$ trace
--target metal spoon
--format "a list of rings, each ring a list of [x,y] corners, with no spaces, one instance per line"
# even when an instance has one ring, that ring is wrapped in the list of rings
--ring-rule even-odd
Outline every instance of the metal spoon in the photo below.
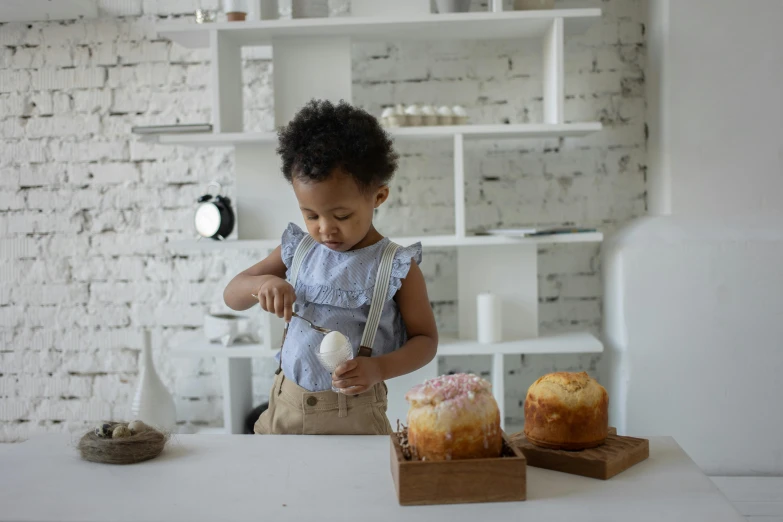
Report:
[[[323,327],[316,325],[310,321],[302,317],[296,313],[292,311],[292,317],[295,317],[307,323],[310,327],[312,329],[316,331],[325,335],[331,332],[332,330],[327,329]],[[250,295],[258,300],[258,296],[255,294]]]

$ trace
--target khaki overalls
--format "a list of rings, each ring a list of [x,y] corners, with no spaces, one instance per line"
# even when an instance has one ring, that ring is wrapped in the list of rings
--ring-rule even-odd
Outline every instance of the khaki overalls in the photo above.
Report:
[[[270,394],[268,409],[262,413],[253,428],[256,434],[336,434],[379,435],[391,433],[391,427],[386,415],[387,405],[387,389],[385,383],[378,383],[368,390],[357,395],[347,395],[329,390],[314,392],[306,390],[287,378],[279,365]],[[377,276],[371,305],[358,356],[371,356],[373,344],[388,290],[394,256],[399,246],[391,242],[384,250]],[[307,234],[297,247],[292,263],[289,281],[295,289],[299,268],[303,260],[316,242]]]

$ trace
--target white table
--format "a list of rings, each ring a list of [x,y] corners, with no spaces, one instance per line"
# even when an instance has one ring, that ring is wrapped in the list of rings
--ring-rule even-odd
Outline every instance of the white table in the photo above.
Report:
[[[56,435],[39,436],[0,454],[0,521],[125,521],[132,522],[265,521],[424,521],[446,520],[453,522],[484,520],[531,521],[676,521],[743,522],[737,511],[671,438],[652,438],[650,459],[607,481],[603,481],[528,467],[528,501],[522,502],[410,507],[399,507],[389,468],[389,438],[377,436],[305,436],[177,435],[157,460],[130,466],[99,465],[81,461],[70,438]]]

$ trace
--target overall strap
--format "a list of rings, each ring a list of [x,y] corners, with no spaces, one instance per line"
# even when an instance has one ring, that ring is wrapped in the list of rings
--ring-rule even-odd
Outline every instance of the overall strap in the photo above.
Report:
[[[304,259],[316,243],[314,239],[308,233],[300,242],[296,249],[292,262],[289,278],[289,282],[295,289],[300,268]]]
[[[360,347],[358,352],[358,356],[371,356],[375,338],[381,317],[384,305],[387,299],[394,257],[400,246],[390,241],[388,245],[384,249],[376,278],[374,290],[371,304]]]
[[[300,242],[297,247],[292,262],[288,281],[295,289],[300,268],[303,261],[312,248],[315,246],[316,242],[308,233]],[[286,324],[283,332],[283,336],[281,344],[281,350],[278,368],[274,374],[279,374],[282,369],[282,350],[286,337],[289,324]],[[295,303],[293,307],[297,307]]]

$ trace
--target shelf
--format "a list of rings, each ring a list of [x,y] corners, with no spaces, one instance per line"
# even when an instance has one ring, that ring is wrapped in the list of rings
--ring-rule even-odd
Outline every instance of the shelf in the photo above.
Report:
[[[503,245],[563,243],[592,242],[602,242],[603,234],[599,232],[586,233],[564,234],[559,235],[519,238],[521,237],[477,235],[461,237],[451,235],[445,236],[428,236],[392,238],[394,242],[404,246],[419,242],[426,247],[484,246]]]
[[[0,19],[1,23],[16,22],[33,22],[63,20],[78,20],[93,19],[98,17],[98,5],[94,0],[58,0],[57,2],[40,0],[24,1],[0,1]]]
[[[211,343],[205,339],[194,338],[194,340],[185,342],[170,351],[173,357],[214,357],[234,359],[235,358],[273,358],[278,350],[269,350],[264,344],[237,344],[227,347],[225,347],[218,343]]]
[[[544,336],[538,338],[489,344],[481,344],[474,340],[441,339],[437,355],[442,356],[488,355],[501,354],[558,354],[603,353],[603,344],[592,334],[579,332]],[[237,358],[273,358],[278,350],[270,350],[260,344],[240,344],[228,347],[195,339],[192,343],[187,342],[171,351],[172,355],[178,357],[214,357]]]
[[[450,126],[430,126],[389,128],[385,129],[398,141],[447,139],[459,134],[470,140],[495,139],[580,137],[602,130],[601,122],[586,122],[582,123],[546,124],[485,124]],[[277,144],[277,134],[273,132],[263,133],[208,133],[144,135],[141,141],[166,145],[176,145],[202,147],[226,147],[249,144]]]
[[[253,133],[192,133],[172,134],[144,135],[140,137],[140,141],[165,145],[176,145],[202,147],[229,147],[246,144],[275,144],[277,141],[277,134],[273,132],[260,133],[257,132]]]
[[[592,18],[601,17],[601,10],[597,8],[500,12],[479,12],[444,14],[431,14],[413,17],[360,17],[312,18],[265,21],[225,22],[204,24],[186,23],[170,23],[158,24],[156,28],[159,35],[188,48],[209,48],[211,30],[230,35],[231,40],[242,46],[270,46],[275,38],[348,37],[355,41],[413,41],[506,39],[543,37],[555,19],[564,18],[567,31],[572,32],[583,32]]]
[[[430,126],[391,128],[387,129],[395,139],[404,140],[409,139],[413,140],[449,138],[461,133],[465,139],[474,140],[491,139],[579,137],[602,130],[601,122],[585,122],[583,123],[546,124],[483,124],[452,126]]]
[[[474,340],[463,340],[441,339],[438,349],[438,356],[469,355],[520,354],[530,355],[535,354],[562,354],[603,353],[603,343],[590,333],[575,333],[557,334],[530,339],[489,344],[481,344]]]
[[[177,252],[198,251],[214,251],[237,250],[272,250],[281,244],[280,239],[274,240],[241,240],[231,239],[223,241],[219,241],[207,239],[199,240],[186,240],[172,241],[166,244],[169,251]]]
[[[529,237],[490,236],[486,235],[476,236],[469,236],[460,238],[452,235],[436,236],[419,236],[396,238],[391,238],[395,242],[404,246],[419,242],[426,247],[490,246],[495,245],[540,244],[569,243],[599,242],[603,241],[603,234],[599,232],[589,232],[585,233],[563,234],[547,236]],[[205,251],[239,249],[240,250],[272,250],[280,245],[280,240],[235,240],[217,241],[204,239],[199,241],[195,240],[173,241],[168,244],[168,249],[172,251],[191,251],[196,250]]]

